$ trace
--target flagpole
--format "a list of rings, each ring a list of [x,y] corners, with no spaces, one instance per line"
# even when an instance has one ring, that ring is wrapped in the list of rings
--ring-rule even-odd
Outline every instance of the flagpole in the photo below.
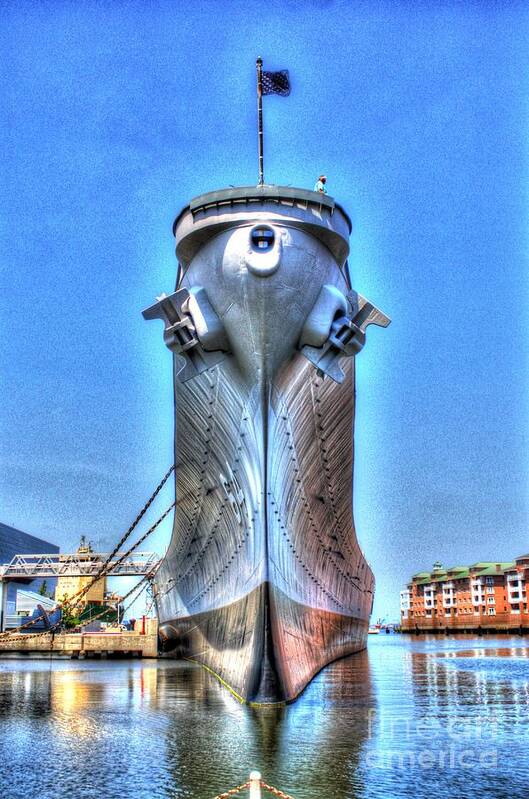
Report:
[[[262,104],[262,60],[259,56],[256,61],[257,75],[257,97],[258,119],[258,141],[259,163],[259,178],[258,185],[264,185],[263,147],[263,127]]]

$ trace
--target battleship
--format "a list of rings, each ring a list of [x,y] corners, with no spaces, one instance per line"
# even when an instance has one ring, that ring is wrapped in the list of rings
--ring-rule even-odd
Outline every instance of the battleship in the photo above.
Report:
[[[374,577],[357,540],[353,518],[353,469],[355,397],[355,358],[365,343],[367,325],[387,326],[390,319],[352,288],[348,263],[351,223],[344,209],[327,194],[291,187],[260,185],[219,190],[194,198],[174,222],[178,268],[175,293],[158,297],[156,303],[143,312],[145,319],[163,319],[165,344],[173,353],[175,421],[176,511],[171,541],[156,580],[156,599],[163,650],[198,662],[219,678],[239,699],[255,704],[293,701],[326,664],[365,648],[374,591]]]

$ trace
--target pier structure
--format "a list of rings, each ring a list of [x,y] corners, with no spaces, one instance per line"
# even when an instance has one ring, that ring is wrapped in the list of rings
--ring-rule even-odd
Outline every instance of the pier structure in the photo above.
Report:
[[[0,632],[5,631],[7,620],[7,607],[8,587],[11,582],[22,583],[30,583],[36,579],[57,578],[61,580],[74,580],[81,581],[87,578],[93,578],[99,574],[103,566],[105,577],[145,577],[156,569],[161,558],[154,552],[134,552],[124,558],[118,553],[109,561],[109,554],[90,551],[88,555],[85,551],[68,554],[60,553],[16,554],[10,562],[0,566]]]
[[[156,618],[145,618],[137,621],[134,630],[128,631],[119,629],[96,632],[70,632],[18,635],[0,639],[0,657],[18,656],[44,657],[50,655],[77,659],[105,657],[147,657],[156,658],[158,654],[158,624]]]
[[[479,562],[470,566],[456,566],[445,569],[441,563],[434,564],[433,570],[416,573],[400,595],[401,627],[402,632],[449,632],[502,631],[529,631],[529,555],[523,555],[510,562]]]

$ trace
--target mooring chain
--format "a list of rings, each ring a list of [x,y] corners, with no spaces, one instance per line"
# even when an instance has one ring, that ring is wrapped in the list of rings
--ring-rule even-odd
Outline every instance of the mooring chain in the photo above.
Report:
[[[267,791],[273,795],[282,799],[293,799],[292,796],[276,788],[267,784],[261,780],[260,784],[263,789]]]
[[[30,634],[26,634],[18,636],[14,634],[16,634],[20,628],[8,632],[12,633],[9,638],[9,643],[15,643],[19,641],[25,641],[49,635],[54,635],[56,630],[59,627],[58,622],[48,630],[41,632]]]
[[[158,567],[157,566],[148,573],[126,594],[121,598],[121,602],[125,601],[145,583],[153,577],[156,572]],[[108,613],[108,607],[96,614],[90,620],[80,625],[82,627],[87,625]],[[132,601],[127,607],[124,611],[124,614],[128,610],[133,603],[139,597],[135,597]]]
[[[28,628],[32,626],[38,622],[42,622],[42,618],[40,615],[39,617],[19,626],[15,629],[6,631],[0,633],[0,639],[5,639],[3,638],[10,637],[20,631],[20,630]],[[33,637],[32,635],[28,637]]]
[[[292,796],[274,787],[269,785],[260,779],[259,783],[261,788],[280,799],[294,799]],[[239,793],[249,787],[251,783],[247,782],[239,786],[221,794],[217,795],[214,799],[227,799],[231,796]]]
[[[78,602],[96,582],[108,573],[110,562],[137,526],[175,469],[174,463],[164,476],[149,499],[112,552],[106,559],[96,574],[89,583],[72,596],[58,603],[57,607],[72,607],[74,601]],[[119,565],[124,560],[150,535],[167,516],[175,506],[176,502],[171,505],[140,539],[136,544],[120,557],[115,565]],[[12,636],[42,621],[40,616],[14,629],[0,633],[0,640],[8,637],[13,640]],[[31,635],[32,638],[47,634],[51,631]],[[50,629],[54,629],[59,625],[55,625]]]
[[[25,640],[50,634],[53,631],[61,625],[59,621],[48,630],[34,634],[15,637],[20,630],[25,629],[41,621],[43,617],[39,617],[12,630],[5,632],[0,635],[0,639],[8,636],[10,641],[14,641]],[[152,533],[161,522],[165,519],[172,509],[175,503],[173,503],[151,527],[139,541],[123,556],[125,557],[143,541],[146,537]],[[125,600],[145,582],[153,577],[158,568],[158,563],[154,568],[145,575],[121,600],[122,603]],[[103,611],[92,617],[90,621],[94,621],[109,612],[107,607]]]
[[[5,632],[0,633],[0,640],[18,633],[21,630],[26,629],[42,621],[42,615],[11,630],[3,631]],[[55,624],[51,629],[55,628],[59,624]],[[27,637],[36,637],[32,635]],[[59,602],[57,606],[59,608]],[[35,634],[40,635],[41,633]]]
[[[176,501],[174,501],[140,539],[136,542],[124,553],[120,557],[113,565],[114,567],[120,565],[138,546],[144,542],[146,538],[154,532],[154,531],[176,506]],[[108,568],[106,571],[99,575],[98,580],[110,570]]]
[[[221,794],[217,795],[214,799],[228,799],[228,797],[235,795],[239,793],[244,790],[250,786],[250,782],[247,782],[239,786]]]
[[[113,565],[115,567],[121,564],[137,547],[141,545],[144,541],[165,519],[174,508],[176,505],[176,501],[172,503],[156,521],[137,542],[124,553],[120,557]],[[100,579],[108,573],[109,569],[106,570],[98,575],[97,579]],[[62,603],[65,606],[71,606],[72,600],[69,599]],[[136,587],[140,585],[145,580],[148,575],[146,575]],[[131,592],[121,599],[122,600],[129,596]],[[148,574],[154,574],[155,570],[154,570]],[[77,598],[78,598],[76,594],[72,599]]]
[[[134,587],[137,589],[145,583],[153,578],[156,573],[158,569],[158,565],[143,577],[141,581]],[[133,598],[129,603],[123,610],[123,617],[138,598],[144,589],[142,586],[142,590],[137,594],[139,595]],[[122,598],[122,602],[131,595],[132,592],[129,592],[126,596]]]
[[[175,468],[173,463],[170,468],[164,476],[149,499],[135,519],[129,527],[113,550],[101,566],[96,575],[90,580],[88,584],[66,601],[65,604],[71,605],[73,601],[81,599],[98,580],[108,572],[112,559],[118,552],[137,526],[171,475]],[[119,564],[137,547],[133,547],[117,562]],[[163,517],[163,519],[174,506],[174,502]],[[146,538],[145,535],[138,544]],[[150,531],[156,528],[157,523]],[[162,520],[161,518],[158,523]]]

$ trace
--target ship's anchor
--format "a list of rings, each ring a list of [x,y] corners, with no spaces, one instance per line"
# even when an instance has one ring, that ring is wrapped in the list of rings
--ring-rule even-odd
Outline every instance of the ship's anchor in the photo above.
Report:
[[[387,328],[391,320],[381,311],[361,295],[354,292],[348,293],[347,298],[333,285],[324,285],[316,302],[305,323],[300,340],[301,353],[317,368],[319,373],[327,375],[335,382],[342,383],[345,376],[339,365],[339,358],[355,356],[364,346],[366,339],[366,328],[371,324]],[[324,330],[328,332],[324,341]]]
[[[178,380],[185,382],[222,361],[229,350],[229,346],[222,323],[210,303],[205,290],[201,287],[193,287],[189,289],[183,288],[168,296],[164,294],[157,298],[158,302],[142,312],[143,317],[147,320],[160,318],[165,322],[164,341],[167,347],[174,353],[182,357],[183,363],[177,371]]]

